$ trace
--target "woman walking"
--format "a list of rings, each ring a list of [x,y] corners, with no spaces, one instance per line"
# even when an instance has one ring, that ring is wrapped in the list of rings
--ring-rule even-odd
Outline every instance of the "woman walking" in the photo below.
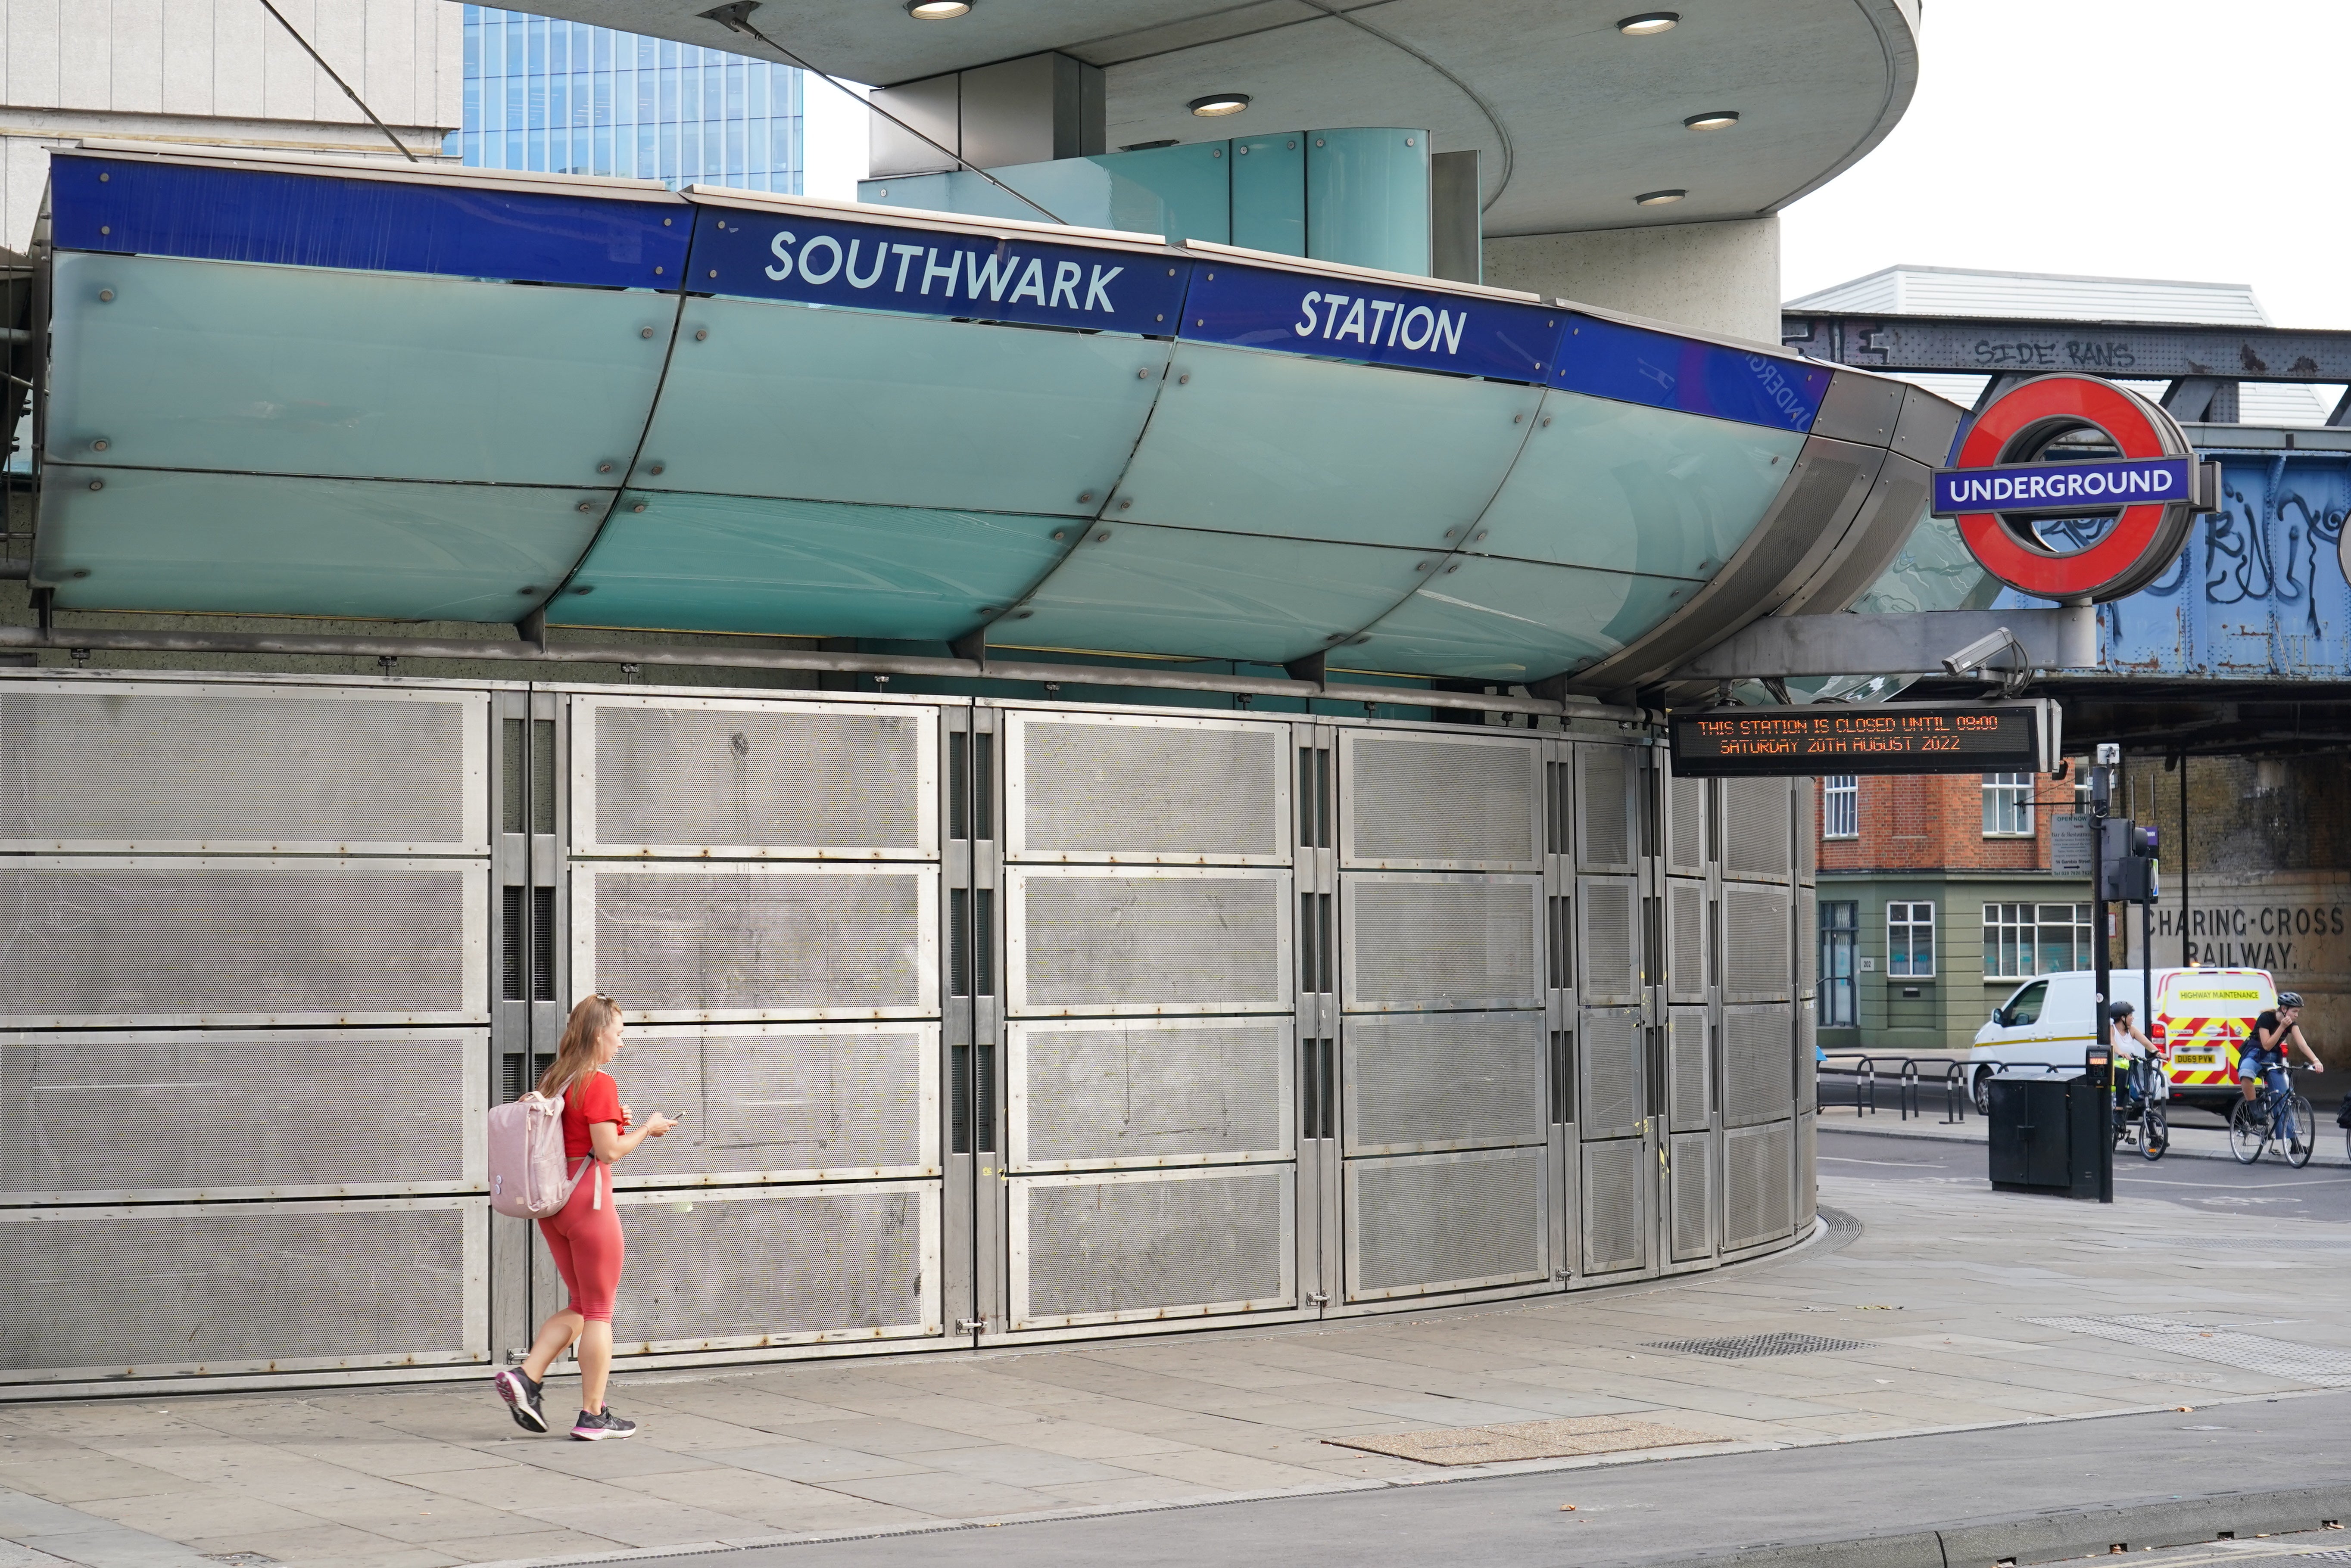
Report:
[[[649,1138],[662,1137],[677,1122],[656,1112],[634,1130],[613,1078],[601,1069],[620,1053],[622,1027],[620,1010],[611,998],[597,992],[580,1001],[569,1014],[556,1056],[537,1087],[541,1095],[563,1100],[562,1127],[569,1177],[575,1185],[563,1209],[538,1222],[542,1234],[569,1293],[569,1304],[545,1321],[523,1365],[499,1371],[493,1381],[519,1425],[537,1433],[550,1429],[541,1404],[542,1384],[554,1360],[576,1341],[581,1381],[581,1409],[570,1435],[584,1441],[632,1436],[636,1425],[611,1414],[604,1398],[612,1349],[611,1314],[623,1260],[623,1241],[608,1168]]]

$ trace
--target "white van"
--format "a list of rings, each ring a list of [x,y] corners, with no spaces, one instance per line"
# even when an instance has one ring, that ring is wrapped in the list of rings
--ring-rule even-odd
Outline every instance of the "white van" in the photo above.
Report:
[[[2154,971],[2152,1018],[2140,1020],[2142,1028],[2167,1056],[2175,1100],[2223,1105],[2235,1095],[2237,1055],[2256,1015],[2275,1006],[2275,989],[2270,973],[2250,968],[2159,968]],[[1970,1091],[1980,1110],[1988,1105],[1987,1081],[1998,1066],[2080,1069],[2095,1034],[2095,978],[2093,971],[2049,974],[2022,983],[1993,1012],[1964,1057]],[[2111,971],[2110,996],[2143,1006],[2144,982],[2137,968]]]

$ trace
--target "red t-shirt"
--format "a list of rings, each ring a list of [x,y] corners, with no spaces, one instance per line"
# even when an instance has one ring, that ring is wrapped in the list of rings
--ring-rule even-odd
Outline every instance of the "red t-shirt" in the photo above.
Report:
[[[601,1122],[623,1126],[616,1080],[599,1069],[567,1091],[561,1122],[567,1159],[576,1159],[593,1152],[590,1125]]]

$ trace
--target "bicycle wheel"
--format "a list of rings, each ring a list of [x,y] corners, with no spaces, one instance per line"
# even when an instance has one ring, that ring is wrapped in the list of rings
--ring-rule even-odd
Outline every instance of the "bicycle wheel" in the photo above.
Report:
[[[2295,1130],[2301,1137],[2298,1145],[2290,1138],[2287,1142],[2287,1156],[2290,1165],[2295,1168],[2306,1168],[2314,1155],[2315,1130],[2312,1109],[2307,1099],[2298,1093],[2293,1096],[2293,1111]]]
[[[2149,1162],[2159,1160],[2168,1149],[2168,1134],[2167,1115],[2158,1106],[2150,1105],[2144,1109],[2140,1128],[2140,1154]]]
[[[2250,1165],[2258,1160],[2268,1139],[2270,1118],[2265,1106],[2241,1098],[2232,1108],[2230,1119],[2230,1145],[2232,1155],[2240,1164]]]

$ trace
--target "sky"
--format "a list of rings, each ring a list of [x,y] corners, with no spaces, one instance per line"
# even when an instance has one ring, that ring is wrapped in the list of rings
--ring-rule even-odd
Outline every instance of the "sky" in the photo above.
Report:
[[[1925,0],[1919,85],[1903,120],[1866,159],[1783,213],[1782,297],[1786,299],[1896,263],[2250,284],[2278,326],[2351,328],[2351,203],[2343,193],[2340,73],[2351,59],[2351,0]],[[807,85],[807,192],[849,200],[865,170],[865,118],[845,96],[814,79]]]
[[[1919,86],[1902,121],[1864,161],[1782,214],[1782,297],[1790,298],[1896,264],[2248,283],[2277,326],[2351,328],[2351,211],[2341,171],[2343,69],[2351,59],[2351,0],[1924,0]]]

